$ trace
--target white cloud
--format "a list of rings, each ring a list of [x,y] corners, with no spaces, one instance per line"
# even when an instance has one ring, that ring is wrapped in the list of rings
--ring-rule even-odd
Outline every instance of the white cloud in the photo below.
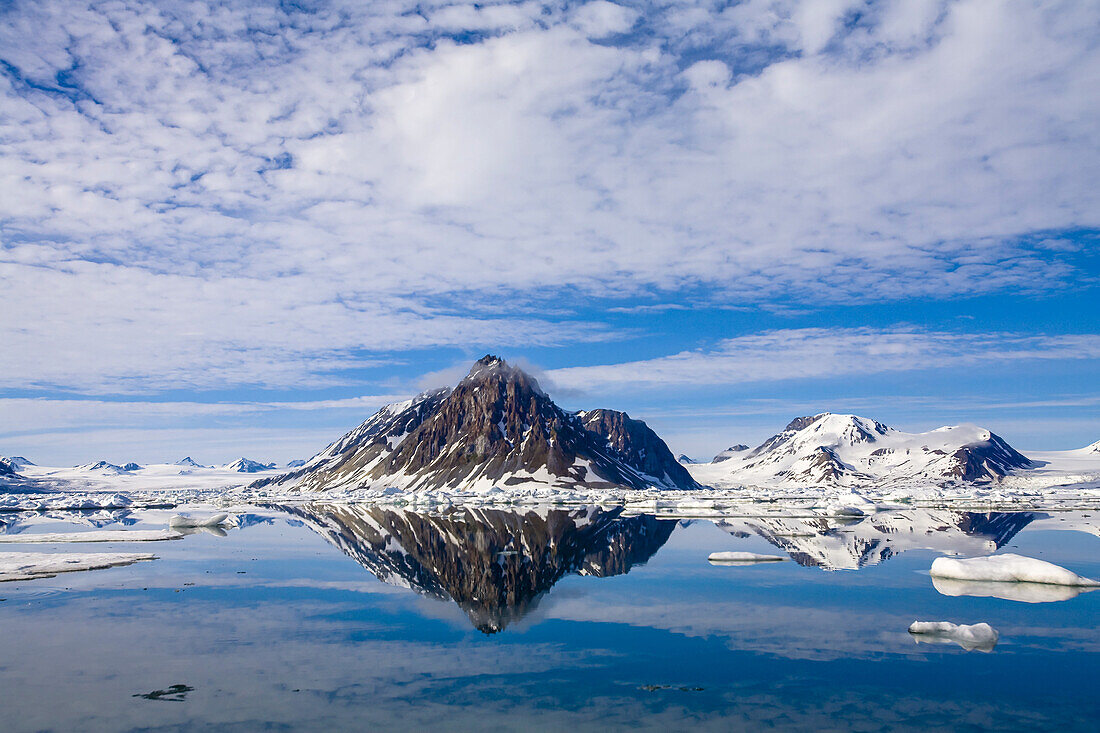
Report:
[[[716,303],[812,304],[1060,288],[1080,282],[1065,249],[1029,245],[1061,231],[1100,226],[1098,54],[1092,35],[1100,9],[1082,3],[959,2],[869,5],[858,23],[842,22],[853,3],[746,2],[718,11],[655,2],[640,12],[604,2],[582,6],[388,2],[323,4],[310,14],[272,4],[123,2],[90,6],[47,0],[6,5],[0,27],[6,70],[0,74],[0,223],[0,387],[123,392],[241,385],[331,384],[369,353],[447,345],[538,345],[606,338],[609,330],[567,313],[553,318],[538,311],[546,302],[692,288]]]
[[[639,14],[636,10],[603,0],[596,0],[584,4],[573,13],[573,22],[587,35],[593,38],[600,38],[613,34],[625,33],[633,27],[637,20]]]
[[[1100,359],[1100,335],[1027,335],[1008,333],[965,334],[902,328],[884,330],[868,328],[809,328],[772,331],[723,340],[714,348],[683,352],[658,358],[607,365],[574,367],[551,370],[548,374],[554,383],[569,388],[591,391],[603,388],[644,386],[725,385],[958,367],[1009,361]]]

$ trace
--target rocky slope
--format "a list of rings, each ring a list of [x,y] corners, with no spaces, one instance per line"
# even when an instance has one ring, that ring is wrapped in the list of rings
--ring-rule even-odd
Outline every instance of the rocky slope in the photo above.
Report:
[[[643,423],[611,409],[571,414],[558,407],[531,376],[495,357],[485,356],[453,390],[444,389],[422,394],[411,400],[386,407],[297,470],[253,484],[312,491],[339,488],[391,488],[410,491],[443,489],[483,491],[535,483],[563,488],[601,488],[606,487],[694,489],[699,486],[671,454],[665,443]]]
[[[1013,470],[1031,467],[1031,461],[988,430],[972,425],[945,427],[925,433],[913,434],[901,432],[870,419],[849,415],[822,414],[794,419],[784,430],[750,451],[722,452],[713,463],[690,466],[691,474],[701,482],[721,487],[739,485],[807,487],[854,487],[907,482],[920,482],[936,485],[998,481]]]

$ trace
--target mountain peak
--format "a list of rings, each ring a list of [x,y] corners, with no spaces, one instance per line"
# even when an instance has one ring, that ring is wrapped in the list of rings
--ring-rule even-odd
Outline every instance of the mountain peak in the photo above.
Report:
[[[612,410],[597,410],[581,415],[561,410],[528,373],[491,354],[476,361],[467,376],[452,390],[444,389],[382,410],[297,471],[264,483],[288,483],[315,488],[340,485],[404,489],[488,489],[529,484],[559,487],[629,487],[639,489],[651,486],[693,489],[699,487],[656,434],[642,422]]]
[[[514,369],[503,359],[494,355],[487,354],[472,365],[467,375],[467,379],[494,372],[504,370],[513,371]]]
[[[477,361],[464,379],[460,382],[454,391],[459,392],[466,388],[473,387],[474,391],[491,383],[498,385],[502,388],[506,385],[514,385],[512,391],[520,393],[532,392],[540,397],[547,398],[546,394],[542,389],[536,378],[522,369],[509,363],[502,359],[493,355],[486,355]]]

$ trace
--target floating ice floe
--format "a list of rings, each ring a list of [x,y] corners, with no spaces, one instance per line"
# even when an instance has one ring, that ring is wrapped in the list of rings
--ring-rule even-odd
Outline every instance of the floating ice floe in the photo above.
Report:
[[[994,648],[999,638],[998,632],[985,622],[972,625],[961,625],[948,622],[931,622],[915,621],[909,626],[908,631],[917,643],[955,644],[969,651],[974,650],[989,652]]]
[[[44,553],[0,552],[0,582],[27,580],[39,578],[51,577],[59,573],[101,569],[132,564],[136,562],[156,559],[156,555],[139,553]]]
[[[1082,586],[1091,587],[1100,586],[1100,582],[1080,576],[1067,569],[1045,561],[1013,554],[1004,554],[985,557],[963,559],[944,557],[937,558],[933,561],[930,572],[933,577],[973,581],[1002,582],[1021,582],[1070,586]]]
[[[784,556],[773,555],[739,551],[728,551],[726,552],[717,552],[709,554],[708,561],[712,564],[724,565],[737,564],[735,565],[786,561],[788,558]]]
[[[176,515],[171,518],[168,525],[173,528],[213,528],[225,522],[228,518],[228,514],[224,513],[219,513],[203,518],[184,515]]]
[[[962,580],[943,578],[932,576],[932,583],[937,592],[946,596],[990,597],[1019,602],[1032,603],[1041,603],[1065,601],[1074,598],[1083,593],[1095,590],[1095,587],[1083,586],[1055,585],[1042,583],[1020,582],[997,582]]]
[[[171,540],[183,538],[181,533],[169,530],[103,530],[60,533],[29,533],[0,535],[0,543],[24,544],[111,542],[137,542]]]

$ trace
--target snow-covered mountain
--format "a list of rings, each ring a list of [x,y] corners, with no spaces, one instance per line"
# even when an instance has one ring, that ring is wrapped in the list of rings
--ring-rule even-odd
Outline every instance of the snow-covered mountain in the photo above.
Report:
[[[851,415],[823,413],[813,416],[796,418],[782,431],[751,451],[737,451],[712,463],[690,466],[693,476],[702,483],[723,487],[743,485],[804,487],[831,486],[852,487],[912,482],[940,485],[952,483],[996,481],[1015,469],[1030,468],[1032,462],[990,431],[974,425],[944,427],[925,433],[904,433],[869,419]]]
[[[744,452],[749,450],[749,446],[742,444],[737,444],[726,449],[714,456],[711,463],[718,463],[738,456]]]
[[[225,470],[241,473],[254,473],[269,470],[275,468],[275,463],[266,464],[246,458],[242,457],[224,466]]]
[[[19,475],[18,470],[18,465],[12,460],[8,458],[0,458],[0,476],[15,477]]]
[[[172,465],[183,467],[196,468],[206,468],[208,467],[194,461],[190,456],[184,458],[177,461]]]
[[[10,456],[6,457],[0,457],[0,461],[5,461],[18,470],[18,469],[30,466],[34,466],[37,464],[22,456]]]
[[[638,488],[693,489],[700,488],[663,442],[646,424],[612,409],[570,413],[557,406],[530,375],[494,356],[481,358],[455,388],[427,392],[407,401],[387,406],[297,470],[252,484],[256,487],[273,486],[303,490],[327,490],[335,488],[395,488],[405,490],[449,489],[483,491],[525,485],[543,485],[564,488]]]

